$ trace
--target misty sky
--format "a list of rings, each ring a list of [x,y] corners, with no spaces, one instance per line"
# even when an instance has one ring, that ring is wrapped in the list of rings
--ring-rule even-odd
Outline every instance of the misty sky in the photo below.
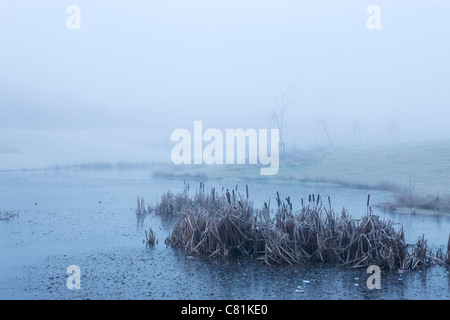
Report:
[[[0,128],[33,129],[150,129],[161,134],[161,140],[170,142],[170,131],[180,127],[191,129],[194,120],[202,120],[205,127],[226,128],[270,128],[276,125],[272,115],[278,101],[288,86],[288,101],[292,102],[286,112],[286,142],[301,145],[325,143],[324,122],[331,140],[337,145],[353,145],[355,122],[358,127],[358,143],[365,144],[446,138],[450,138],[450,1],[425,1],[237,0],[61,1],[33,1],[1,0],[0,5]],[[67,7],[74,4],[81,8],[81,30],[70,30],[66,27]],[[377,4],[381,10],[381,30],[369,30],[366,25],[368,5]]]

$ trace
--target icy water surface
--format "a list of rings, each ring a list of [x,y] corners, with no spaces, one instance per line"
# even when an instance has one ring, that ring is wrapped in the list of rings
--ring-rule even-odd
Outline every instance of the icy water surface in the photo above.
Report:
[[[183,191],[183,181],[152,178],[147,170],[56,170],[52,171],[22,171],[0,172],[0,210],[20,212],[18,216],[8,221],[0,221],[0,299],[243,299],[450,299],[450,270],[438,266],[422,271],[399,273],[383,271],[381,290],[369,290],[366,286],[367,275],[364,269],[350,270],[328,265],[286,266],[268,266],[248,258],[230,259],[208,259],[204,257],[191,256],[180,250],[167,247],[164,242],[172,227],[174,221],[162,221],[159,217],[151,216],[146,219],[143,226],[138,226],[135,215],[137,195],[142,196],[153,205],[167,189],[176,192]],[[352,216],[360,216],[365,212],[367,194],[371,192],[371,203],[391,201],[391,194],[366,190],[350,190],[331,185],[276,182],[266,183],[252,181],[249,185],[250,198],[254,199],[255,207],[260,207],[270,198],[273,204],[275,192],[279,191],[282,196],[290,196],[297,207],[301,197],[307,198],[309,193],[319,193],[324,197],[330,194],[333,208],[337,211],[345,206]],[[407,241],[413,242],[423,232],[431,246],[446,245],[450,228],[450,215],[432,216],[389,214],[375,211],[375,213],[402,223],[405,229]],[[66,267],[77,264],[81,271],[81,290],[69,290],[66,286]],[[239,184],[238,191],[244,192],[246,183],[238,180],[206,181],[206,186],[232,188]],[[151,227],[156,233],[158,244],[152,249],[144,247],[144,230]],[[192,194],[200,181],[189,181]]]

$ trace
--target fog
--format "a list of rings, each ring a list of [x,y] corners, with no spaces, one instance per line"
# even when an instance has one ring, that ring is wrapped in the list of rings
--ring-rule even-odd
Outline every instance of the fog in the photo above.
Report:
[[[201,120],[206,128],[277,128],[274,110],[279,110],[284,96],[284,139],[288,147],[319,147],[331,143],[335,146],[371,145],[450,138],[450,78],[450,1],[346,1],[228,0],[72,1],[31,1],[3,0],[0,4],[0,140],[1,169],[17,166],[27,167],[85,161],[146,161],[170,159],[170,133],[177,128],[192,129],[194,120]],[[365,11],[373,3],[380,7],[381,29],[369,30],[366,24],[370,14]],[[69,5],[79,5],[81,29],[69,30],[65,24],[71,13],[66,12]]]

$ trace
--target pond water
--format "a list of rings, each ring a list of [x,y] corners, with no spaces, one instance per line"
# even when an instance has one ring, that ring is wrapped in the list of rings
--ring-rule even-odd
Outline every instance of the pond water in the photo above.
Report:
[[[382,290],[368,290],[366,269],[348,270],[335,265],[271,266],[247,258],[231,259],[219,259],[191,256],[180,250],[167,247],[164,242],[173,225],[173,221],[164,221],[153,215],[147,217],[142,227],[137,224],[135,213],[137,196],[144,197],[146,202],[154,204],[167,189],[175,193],[184,190],[184,180],[154,178],[149,170],[138,169],[120,170],[57,170],[0,172],[0,211],[18,211],[18,216],[0,222],[0,299],[282,299],[450,299],[450,280],[449,269],[438,266],[421,271],[399,273],[382,271]],[[382,191],[345,189],[331,184],[306,184],[294,181],[286,182],[277,181],[265,182],[250,181],[249,185],[250,197],[258,209],[270,198],[272,204],[277,190],[282,197],[290,196],[295,207],[300,206],[300,200],[312,193],[319,194],[324,198],[330,194],[333,208],[337,211],[345,207],[353,217],[365,214],[367,194],[371,193],[371,205],[392,201],[392,195]],[[432,247],[446,246],[450,230],[450,215],[416,215],[387,213],[374,209],[375,214],[394,220],[403,225],[407,242],[413,242],[423,233]],[[81,271],[81,290],[69,290],[66,286],[67,275],[66,268],[71,265],[78,265]],[[238,179],[205,182],[207,187],[214,187],[220,191],[222,187],[232,189],[238,184],[238,191],[245,193],[245,182]],[[152,227],[159,242],[154,248],[146,248],[144,230]],[[190,192],[194,193],[200,181],[190,180]]]

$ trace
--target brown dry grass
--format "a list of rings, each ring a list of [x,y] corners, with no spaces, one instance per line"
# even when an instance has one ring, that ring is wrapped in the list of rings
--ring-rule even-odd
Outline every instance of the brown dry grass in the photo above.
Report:
[[[450,238],[446,253],[442,250],[433,253],[423,236],[414,244],[406,243],[403,229],[397,230],[392,220],[384,220],[373,213],[369,204],[370,194],[367,200],[367,211],[361,219],[352,218],[344,209],[339,215],[332,208],[328,197],[328,208],[323,207],[320,195],[310,195],[307,203],[302,200],[302,208],[297,212],[293,211],[290,197],[282,199],[277,191],[277,208],[272,218],[270,204],[265,203],[263,209],[254,209],[253,204],[248,197],[248,189],[246,185],[246,197],[233,190],[223,190],[221,195],[214,188],[205,192],[203,183],[193,197],[189,197],[187,188],[182,194],[174,195],[169,192],[163,195],[160,203],[154,208],[157,214],[176,215],[178,219],[170,235],[166,240],[166,244],[176,247],[180,247],[192,254],[199,254],[220,257],[235,255],[251,256],[268,264],[300,264],[310,262],[333,262],[353,268],[377,265],[382,269],[397,270],[407,269],[412,270],[437,264],[449,265]]]

